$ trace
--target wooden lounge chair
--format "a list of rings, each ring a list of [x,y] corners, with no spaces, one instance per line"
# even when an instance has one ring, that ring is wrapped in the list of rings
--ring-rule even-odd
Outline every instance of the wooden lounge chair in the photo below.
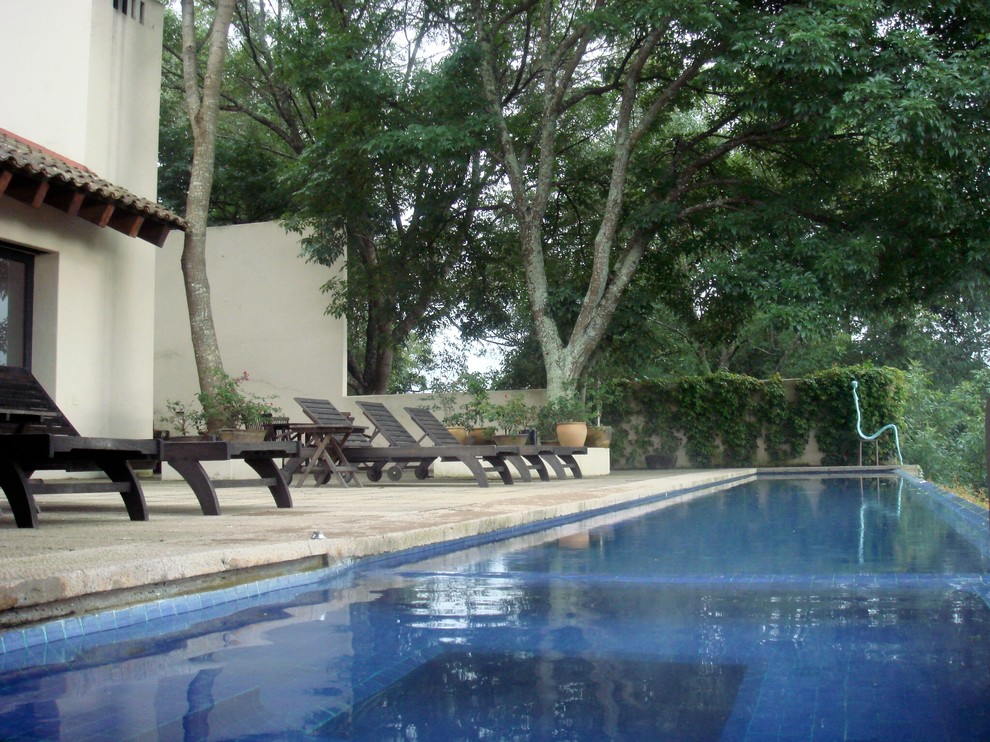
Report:
[[[507,460],[518,456],[518,451],[513,448],[497,447],[493,445],[463,445],[455,440],[455,444],[424,446],[404,428],[384,404],[375,402],[357,401],[358,406],[375,427],[377,433],[381,434],[389,444],[388,450],[417,450],[428,453],[442,461],[459,461],[469,469],[479,486],[488,486],[487,471],[493,471],[497,473],[504,484],[513,484],[513,480],[507,464]],[[527,466],[516,467],[525,481],[531,480]]]
[[[258,484],[260,480],[212,482],[201,466],[201,461],[243,459],[261,475],[260,483],[268,486],[278,507],[292,507],[286,480],[272,459],[298,455],[298,446],[285,442],[261,444],[240,444],[221,442],[172,442],[154,439],[125,439],[81,436],[30,372],[22,368],[0,367],[0,486],[6,495],[18,527],[38,527],[36,495],[54,493],[119,492],[131,520],[148,520],[148,508],[134,467],[150,467],[164,460],[176,468],[196,494],[204,514],[213,515],[220,513],[215,487]],[[52,480],[46,483],[31,478],[36,471],[103,472],[110,481],[84,481]]]
[[[479,462],[479,456],[495,455],[493,446],[475,450],[460,445],[449,451],[446,447],[423,446],[397,423],[395,430],[390,424],[388,436],[376,422],[385,422],[385,417],[392,417],[386,408],[383,413],[370,419],[389,446],[373,446],[371,439],[362,433],[352,434],[340,447],[340,452],[347,464],[365,471],[370,481],[380,481],[384,472],[393,481],[400,479],[405,469],[412,468],[417,479],[424,480],[429,477],[430,466],[437,460],[463,461],[474,476],[479,486],[488,487],[486,468]],[[354,425],[353,421],[337,409],[328,399],[296,398],[297,402],[313,423],[319,426],[337,426]],[[489,462],[505,484],[512,484],[512,478],[504,462],[497,458]],[[300,470],[306,463],[306,459],[288,461],[286,468],[290,476]],[[318,483],[327,481],[335,474],[326,467],[317,478]],[[302,456],[313,455],[313,447],[303,448]],[[366,403],[359,403],[367,416]],[[371,415],[375,415],[377,409],[372,406]]]
[[[574,456],[587,453],[586,447],[568,447],[543,444],[536,444],[513,447],[530,465],[540,476],[543,481],[548,481],[547,465],[551,468],[558,479],[565,479],[568,468],[574,478],[582,478],[582,472]],[[452,445],[459,442],[442,422],[428,408],[406,407],[405,410],[414,422],[435,445]]]
[[[292,440],[300,442],[300,454],[286,462],[283,471],[289,482],[300,469],[302,473],[298,485],[303,484],[310,473],[314,475],[314,484],[325,484],[335,475],[344,487],[351,483],[361,486],[356,474],[361,464],[375,482],[381,478],[381,469],[387,462],[381,459],[370,464],[363,462],[351,463],[343,450],[345,446],[370,446],[370,442],[363,432],[365,428],[355,425],[353,421],[335,408],[328,400],[297,397],[296,401],[311,420],[312,424],[286,423],[275,426],[273,432],[275,438]],[[377,467],[372,473],[371,466]]]
[[[411,468],[418,480],[428,479],[430,467],[444,453],[432,447],[423,447],[413,440],[411,445],[398,445],[376,446],[364,432],[364,428],[356,426],[351,418],[340,411],[327,399],[301,398],[294,398],[318,430],[311,444],[322,440],[323,432],[347,429],[358,429],[332,449],[324,452],[323,461],[315,461],[313,457],[319,454],[320,449],[314,445],[304,446],[301,454],[304,458],[289,461],[285,467],[291,477],[306,465],[310,470],[315,465],[318,469],[315,480],[318,484],[328,482],[342,467],[345,472],[364,471],[370,481],[379,482],[385,473],[392,482],[399,480],[407,468]],[[290,425],[289,434],[303,440],[308,434],[308,425]],[[489,486],[482,468],[479,486]],[[339,434],[331,432],[332,437]]]
[[[370,481],[380,481],[385,472],[393,482],[401,478],[403,469],[412,463],[417,477],[423,479],[428,477],[430,464],[435,460],[435,456],[425,455],[419,450],[407,452],[374,446],[364,432],[365,428],[355,424],[352,418],[339,410],[327,399],[296,397],[296,401],[313,424],[289,423],[276,430],[277,437],[300,441],[302,445],[299,456],[286,462],[283,471],[290,481],[301,471],[302,475],[296,484],[302,485],[310,472],[314,475],[314,484],[326,484],[335,476],[345,485],[358,482],[356,473],[363,470]]]

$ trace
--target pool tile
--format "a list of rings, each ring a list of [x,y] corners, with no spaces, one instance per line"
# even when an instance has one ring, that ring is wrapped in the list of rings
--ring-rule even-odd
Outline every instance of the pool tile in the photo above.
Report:
[[[22,634],[25,647],[31,648],[32,647],[42,646],[47,643],[47,638],[45,628],[41,626],[27,628],[23,630]]]

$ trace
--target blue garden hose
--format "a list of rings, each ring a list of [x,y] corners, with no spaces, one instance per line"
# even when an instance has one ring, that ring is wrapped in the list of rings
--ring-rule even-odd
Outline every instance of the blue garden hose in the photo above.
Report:
[[[872,435],[868,435],[864,434],[861,428],[861,414],[857,390],[858,386],[858,381],[852,380],[852,390],[856,411],[856,430],[862,441],[874,441],[887,430],[892,430],[894,437],[898,458],[899,464],[903,466],[898,430],[896,425],[892,424],[885,425]]]

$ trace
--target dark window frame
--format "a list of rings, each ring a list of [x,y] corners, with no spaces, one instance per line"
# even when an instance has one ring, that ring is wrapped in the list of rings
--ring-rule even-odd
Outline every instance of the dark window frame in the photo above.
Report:
[[[24,267],[24,304],[22,308],[24,316],[24,334],[23,338],[24,348],[22,367],[30,370],[32,366],[34,288],[35,267],[34,263],[37,253],[32,252],[4,242],[0,241],[0,259],[21,263]]]
[[[145,4],[144,0],[112,0],[113,9],[120,12],[126,17],[137,19],[141,25],[145,23]]]

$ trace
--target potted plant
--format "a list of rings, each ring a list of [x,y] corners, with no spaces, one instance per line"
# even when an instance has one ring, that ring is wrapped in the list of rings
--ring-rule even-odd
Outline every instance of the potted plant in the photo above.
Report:
[[[468,443],[468,430],[469,418],[466,412],[452,412],[442,417],[442,421],[452,435],[462,444]]]
[[[442,393],[430,399],[435,403],[433,407],[449,432],[462,444],[467,443],[467,435],[468,415],[462,410],[457,410],[456,396],[452,393]]]
[[[505,403],[493,406],[494,418],[503,434],[494,436],[495,443],[503,445],[524,445],[527,440],[527,435],[521,431],[531,425],[533,414],[533,409],[525,403],[525,399],[520,395],[515,395]]]
[[[484,424],[493,416],[493,407],[483,377],[472,376],[467,379],[467,389],[469,396],[466,402],[462,406],[463,419],[468,430],[468,443],[477,444],[491,443],[496,430]]]
[[[184,438],[200,438],[199,431],[205,427],[205,418],[201,410],[195,409],[192,405],[188,405],[178,400],[166,400],[166,407],[169,413],[160,417],[160,421],[179,434],[171,439]]]
[[[612,434],[611,426],[602,425],[602,414],[604,406],[622,399],[621,382],[617,379],[602,379],[598,378],[589,383],[586,389],[587,396],[593,422],[588,428],[587,446],[592,447],[610,447]]]
[[[197,398],[203,410],[203,415],[209,426],[217,432],[222,439],[231,440],[263,440],[265,436],[264,423],[270,420],[275,415],[281,415],[281,410],[268,398],[264,398],[241,390],[241,385],[250,379],[246,371],[237,377],[232,377],[221,369],[214,369],[215,385],[211,393],[199,392]]]
[[[584,446],[587,438],[587,424],[588,414],[584,402],[574,393],[552,399],[542,408],[539,415],[541,435],[546,438],[554,435],[561,446]]]

